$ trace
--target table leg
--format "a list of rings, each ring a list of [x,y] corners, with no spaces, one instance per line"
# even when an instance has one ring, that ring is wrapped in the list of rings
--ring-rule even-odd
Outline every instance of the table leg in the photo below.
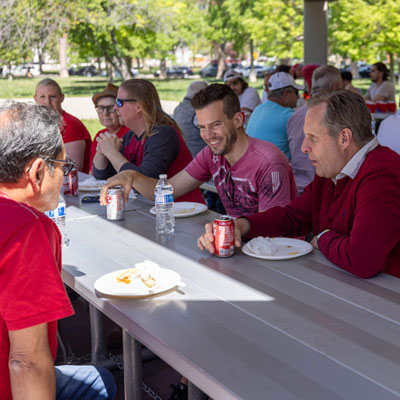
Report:
[[[193,384],[194,383],[189,382],[188,387],[188,399],[191,400],[204,400],[208,398],[208,396]]]
[[[124,380],[125,400],[138,400],[142,399],[142,357],[141,353],[142,347],[140,343],[136,340],[123,328],[123,349],[124,371]]]
[[[104,328],[105,325],[104,320],[104,314],[91,304],[89,304],[90,321],[91,337],[91,363],[95,365],[103,364],[101,362],[107,359],[106,344]]]

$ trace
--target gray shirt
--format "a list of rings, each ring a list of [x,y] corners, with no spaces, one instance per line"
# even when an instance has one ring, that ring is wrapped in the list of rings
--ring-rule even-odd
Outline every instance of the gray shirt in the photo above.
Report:
[[[301,151],[301,147],[304,137],[304,132],[303,130],[305,117],[307,110],[307,106],[303,105],[293,113],[288,122],[286,127],[290,153],[291,155],[291,163],[297,187],[299,193],[302,193],[305,187],[314,179],[315,169],[309,160],[307,155]]]
[[[195,111],[192,106],[188,97],[185,97],[182,102],[178,104],[174,111],[173,116],[174,119],[181,129],[184,135],[184,139],[191,153],[193,158],[194,158],[201,149],[207,145],[203,140],[200,135],[200,131],[197,125],[197,121]]]

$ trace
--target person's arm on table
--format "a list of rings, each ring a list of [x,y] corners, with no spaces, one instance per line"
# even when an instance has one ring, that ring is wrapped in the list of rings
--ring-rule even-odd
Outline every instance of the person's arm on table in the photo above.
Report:
[[[154,189],[159,179],[148,177],[134,170],[125,170],[109,179],[105,185],[102,188],[100,195],[100,205],[106,205],[105,196],[108,188],[120,185],[124,188],[124,194],[125,202],[127,202],[130,190],[133,188],[139,192],[143,196],[150,200],[154,200]],[[169,180],[170,183],[173,187],[174,193],[174,197],[178,198],[198,187],[202,183],[192,178],[187,172],[183,170]]]
[[[71,142],[65,143],[65,150],[68,157],[75,161],[75,166],[78,171],[82,171],[83,169],[84,163],[84,159],[86,144],[85,140],[77,140]]]
[[[342,235],[331,230],[323,234],[318,241],[318,246],[322,253],[332,262],[342,268],[362,278],[370,278],[384,269],[390,252],[398,242],[400,237],[400,209],[399,205],[400,193],[400,185],[389,173],[377,173],[366,178],[357,191],[355,215],[351,232],[347,235]]]
[[[43,323],[35,326],[19,330],[9,331],[10,348],[9,365],[13,400],[55,400],[56,384],[54,365],[49,346],[48,339],[47,324]]]

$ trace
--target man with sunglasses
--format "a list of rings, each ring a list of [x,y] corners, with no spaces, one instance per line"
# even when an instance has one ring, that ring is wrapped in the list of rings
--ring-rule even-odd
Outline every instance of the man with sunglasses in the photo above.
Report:
[[[201,137],[207,144],[187,167],[169,179],[174,189],[174,194],[177,198],[198,187],[203,183],[213,179],[221,201],[227,213],[234,217],[240,215],[250,215],[277,205],[284,205],[297,196],[297,192],[291,168],[287,159],[281,151],[274,145],[265,141],[248,137],[243,127],[243,118],[238,97],[228,85],[212,84],[197,93],[193,98],[191,102],[196,112]],[[154,199],[154,188],[157,180],[145,176],[135,171],[124,171],[109,180],[102,190],[101,201],[104,205],[106,189],[119,184],[124,187],[126,200],[129,192],[132,187],[149,199]]]
[[[89,172],[91,145],[91,138],[89,132],[80,120],[62,109],[62,104],[64,100],[64,95],[58,83],[52,79],[47,78],[40,81],[37,85],[35,90],[34,99],[36,103],[51,108],[59,113],[63,119],[63,126],[61,131],[66,152],[70,158],[74,160],[76,164],[76,168],[80,171],[87,173]]]
[[[303,90],[304,88],[296,84],[291,75],[285,72],[276,72],[270,78],[268,82],[269,89],[268,100],[256,108],[251,115],[247,128],[249,136],[271,142],[281,149],[290,161],[290,154],[286,128],[287,123],[294,111],[293,110],[296,106],[299,96],[298,97],[299,90]]]
[[[74,164],[66,155],[60,132],[62,120],[59,113],[34,104],[10,103],[0,107],[0,297],[0,391],[2,400],[37,399],[112,399],[115,392],[115,382],[108,371],[90,366],[74,366],[70,365],[54,367],[57,345],[57,320],[72,315],[73,310],[61,279],[61,236],[56,225],[43,212],[56,208],[64,176],[69,173]]]

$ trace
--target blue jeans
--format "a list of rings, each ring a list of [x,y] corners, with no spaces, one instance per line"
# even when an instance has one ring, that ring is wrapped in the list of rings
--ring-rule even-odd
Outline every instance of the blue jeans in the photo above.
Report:
[[[114,379],[111,373],[106,369],[89,365],[64,365],[55,367],[56,377],[56,400],[98,400],[113,399],[116,391],[116,387]]]

